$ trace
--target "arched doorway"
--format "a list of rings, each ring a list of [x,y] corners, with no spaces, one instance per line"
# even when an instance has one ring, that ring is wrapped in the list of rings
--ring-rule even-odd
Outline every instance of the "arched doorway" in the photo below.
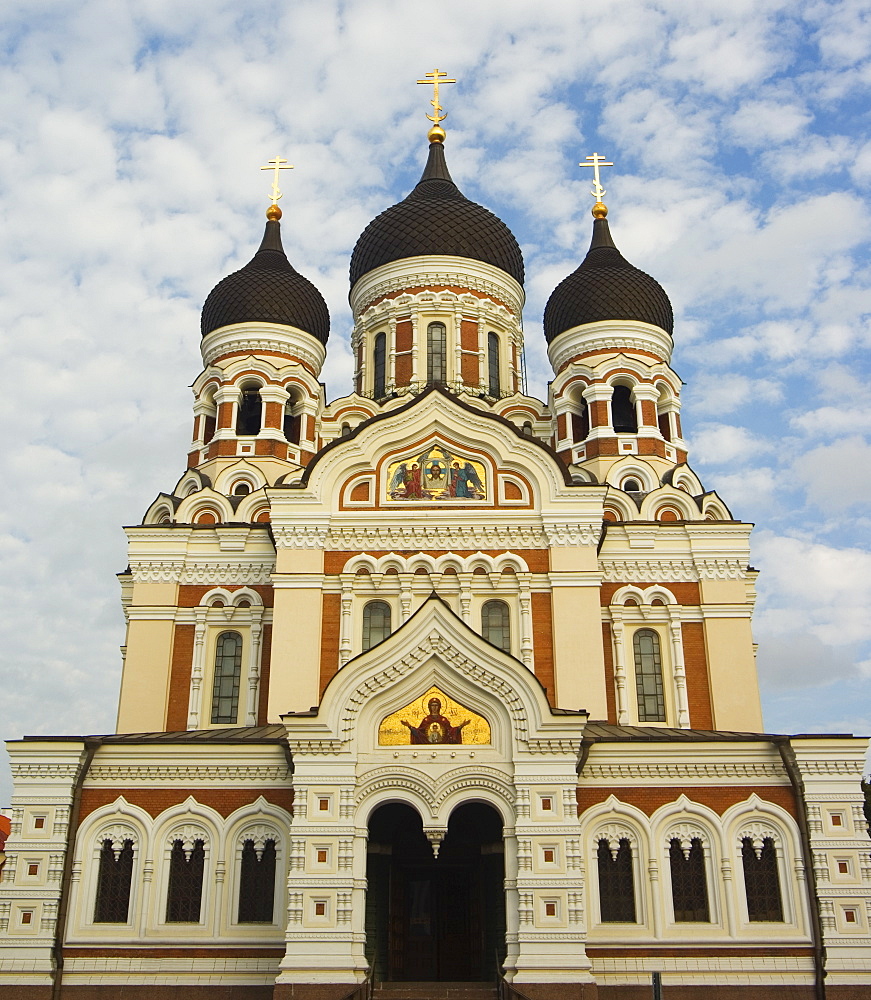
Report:
[[[375,980],[420,981],[492,981],[505,958],[504,852],[501,818],[495,809],[483,803],[467,803],[453,810],[437,859],[423,831],[420,815],[407,804],[393,803],[377,808],[370,819],[367,864],[366,953]]]

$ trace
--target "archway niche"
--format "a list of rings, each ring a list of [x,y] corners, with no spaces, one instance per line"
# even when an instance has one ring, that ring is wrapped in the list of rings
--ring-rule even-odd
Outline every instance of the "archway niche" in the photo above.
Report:
[[[367,862],[366,955],[376,981],[454,982],[493,981],[504,960],[506,927],[504,888],[503,819],[493,807],[479,802],[468,802],[457,807],[451,815],[446,834],[435,857],[418,812],[407,804],[394,802],[379,807],[370,818]]]

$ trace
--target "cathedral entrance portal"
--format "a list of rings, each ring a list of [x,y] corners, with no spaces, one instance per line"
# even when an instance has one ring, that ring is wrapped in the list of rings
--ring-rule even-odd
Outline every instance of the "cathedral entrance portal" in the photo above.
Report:
[[[421,981],[492,981],[505,958],[504,860],[501,817],[491,806],[471,802],[454,810],[437,858],[425,836],[419,814],[406,804],[382,805],[370,819],[367,869],[366,944],[367,958],[376,980]]]

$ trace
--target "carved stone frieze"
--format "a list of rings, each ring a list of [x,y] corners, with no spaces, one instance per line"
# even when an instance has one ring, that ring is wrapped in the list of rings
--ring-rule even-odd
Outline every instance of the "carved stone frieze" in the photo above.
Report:
[[[277,548],[300,549],[321,549],[332,546],[327,545],[329,529],[327,525],[291,525],[273,524],[273,535]]]
[[[594,524],[554,524],[546,525],[544,529],[548,544],[555,547],[590,545],[598,545],[601,533],[601,525],[599,521]]]
[[[754,780],[761,779],[774,779],[782,783],[785,776],[781,763],[719,761],[715,763],[694,762],[687,757],[678,762],[672,763],[657,762],[641,763],[637,761],[589,762],[583,770],[583,783],[600,780],[622,784],[635,784],[639,781],[655,781],[671,779],[683,782],[695,780],[706,780],[717,781],[722,778]]]
[[[219,783],[224,784],[273,783],[287,784],[289,776],[287,765],[245,765],[240,763],[223,765],[202,766],[167,763],[167,766],[126,764],[112,765],[96,765],[91,768],[88,775],[88,785],[97,783],[124,786],[130,782],[157,783],[169,786],[181,784],[206,784]]]
[[[605,582],[699,582],[699,573],[691,560],[651,559],[618,559],[600,558],[599,565]]]
[[[357,527],[333,527],[326,538],[324,547],[333,550],[353,550],[357,549],[390,550],[427,549],[432,547],[434,532],[432,523],[418,525],[412,524]],[[467,526],[454,522],[450,527],[450,545],[452,549],[473,550],[499,548],[545,548],[548,544],[548,538],[544,531],[534,526],[511,525]]]
[[[186,563],[179,581],[184,584],[235,584],[258,585],[268,584],[274,569],[274,559],[262,560],[264,561],[204,562]]]
[[[184,560],[130,560],[130,574],[135,582],[158,583],[170,583],[178,581],[184,568]]]

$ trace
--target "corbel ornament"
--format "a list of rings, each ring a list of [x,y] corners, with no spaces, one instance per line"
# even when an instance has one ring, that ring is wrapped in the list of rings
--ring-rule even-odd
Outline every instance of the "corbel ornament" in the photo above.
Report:
[[[253,329],[247,324],[238,324],[213,331],[204,338],[201,345],[204,366],[209,366],[230,352],[246,352],[254,355],[264,353],[292,356],[317,373],[322,368],[326,355],[326,348],[306,333],[289,332],[263,327]]]
[[[746,574],[746,562],[739,559],[717,558],[709,558],[707,559],[696,559],[695,564],[699,579],[723,580],[730,579],[743,579]]]
[[[89,772],[89,783],[98,783],[124,788],[128,782],[140,782],[147,785],[161,783],[173,785],[184,784],[195,786],[202,784],[216,784],[238,786],[250,784],[283,784],[287,779],[288,771],[286,763],[279,765],[259,765],[229,764],[221,766],[168,765],[150,765],[132,766],[124,764],[112,765],[94,765]]]
[[[432,545],[434,527],[431,522],[427,525],[401,524],[393,525],[332,527],[324,538],[323,547],[329,550],[354,550],[429,549]],[[548,535],[540,527],[508,524],[483,526],[466,526],[453,522],[445,526],[450,532],[450,548],[472,550],[498,548],[545,548],[549,543]],[[279,544],[277,532],[275,544]],[[300,547],[319,547],[315,546],[295,546]]]
[[[592,840],[596,846],[600,840],[607,840],[612,857],[616,860],[621,840],[627,840],[634,852],[637,848],[638,843],[637,834],[630,826],[613,821],[597,828]]]
[[[280,525],[273,523],[273,531],[276,547],[290,549],[322,549],[327,546],[327,542],[330,532],[329,526],[324,524],[310,525]]]
[[[183,560],[130,560],[130,573],[135,582],[162,583],[173,583],[179,581],[185,565]]]
[[[597,521],[596,524],[566,523],[549,523],[544,525],[544,531],[549,547],[560,547],[593,546],[598,544],[601,533],[601,524]]]
[[[171,832],[166,835],[165,848],[170,853],[176,841],[181,841],[186,858],[189,858],[191,853],[194,848],[196,841],[202,841],[204,850],[209,847],[209,835],[205,828],[198,824],[190,823],[174,827]]]
[[[687,821],[669,826],[665,838],[665,849],[669,849],[672,841],[676,839],[680,842],[681,848],[685,858],[689,857],[693,840],[699,840],[705,850],[709,847],[709,836],[707,832],[701,825]]]
[[[116,823],[108,827],[102,827],[94,837],[96,847],[100,849],[106,840],[111,840],[113,853],[117,861],[126,841],[132,841],[134,848],[139,847],[139,835],[135,828],[128,824]]]
[[[236,838],[236,845],[238,853],[242,851],[247,841],[252,841],[259,861],[262,856],[267,840],[273,840],[277,852],[281,844],[281,835],[274,826],[266,824],[259,824],[245,827]]]
[[[754,821],[743,824],[736,833],[736,842],[739,853],[742,848],[744,839],[748,839],[752,842],[753,850],[758,860],[760,856],[766,839],[770,839],[774,844],[776,852],[780,853],[782,836],[771,824],[760,821]]]
[[[605,582],[648,582],[652,580],[674,582],[697,582],[700,578],[695,564],[690,560],[672,560],[668,559],[632,560],[600,558],[599,565]]]

